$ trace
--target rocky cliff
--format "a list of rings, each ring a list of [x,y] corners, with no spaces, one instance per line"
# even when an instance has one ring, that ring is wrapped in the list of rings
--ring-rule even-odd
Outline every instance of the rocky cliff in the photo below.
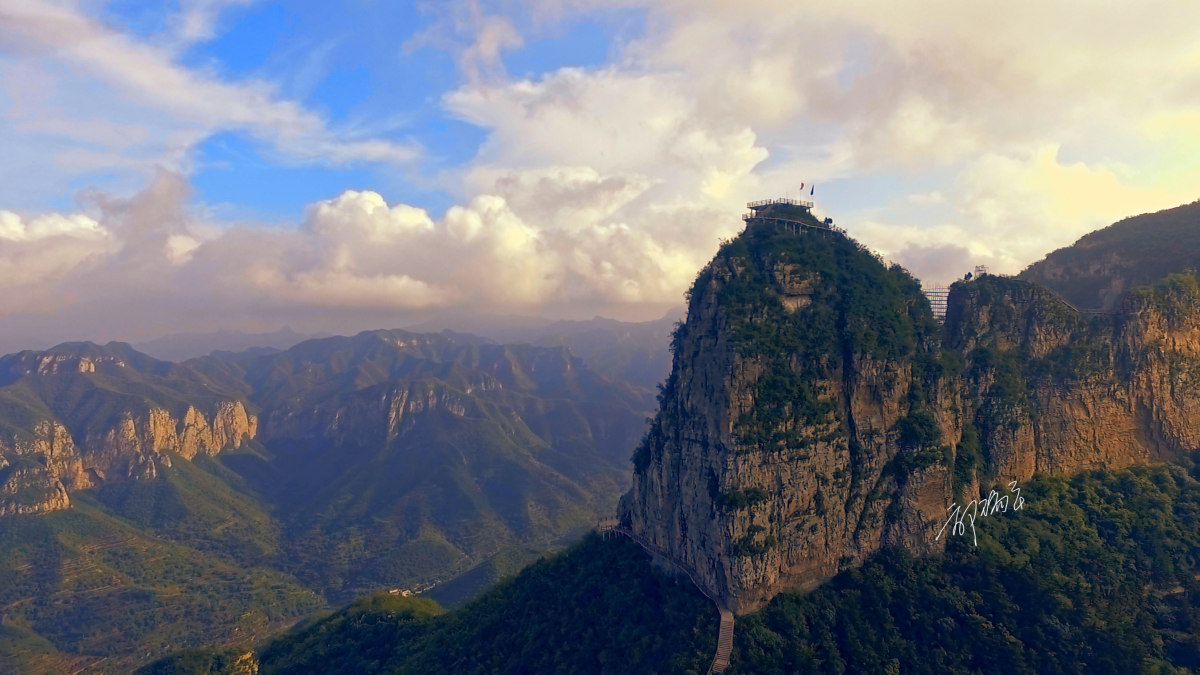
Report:
[[[213,456],[224,450],[238,448],[247,440],[255,437],[257,430],[257,418],[247,413],[241,401],[223,401],[206,413],[190,406],[178,417],[162,407],[149,407],[140,413],[125,412],[113,427],[88,433],[83,443],[82,456],[86,458],[88,468],[99,474],[102,479],[119,479],[154,478],[159,463],[170,465],[169,451],[190,460],[199,455]]]
[[[945,328],[939,332],[915,281],[901,268],[888,268],[863,248],[840,235],[804,229],[798,236],[753,223],[742,236],[724,245],[690,290],[688,318],[673,338],[674,366],[660,397],[660,409],[634,459],[634,485],[621,501],[622,525],[691,571],[705,591],[736,612],[752,611],[786,587],[809,586],[862,560],[884,545],[898,545],[922,554],[940,549],[937,533],[952,501],[979,495],[980,485],[1026,479],[1038,472],[1065,473],[1161,460],[1200,445],[1200,284],[1194,276],[1177,276],[1158,287],[1127,294],[1116,314],[1081,314],[1050,291],[1027,281],[989,276],[952,287]]]
[[[188,459],[240,447],[257,434],[257,419],[240,400],[215,394],[164,362],[157,362],[120,345],[100,346],[84,343],[63,345],[44,352],[23,352],[0,359],[0,482],[0,515],[41,513],[69,507],[69,493],[107,482],[155,477],[162,465],[170,466],[172,454]],[[199,390],[189,397],[187,390]]]
[[[950,295],[945,336],[947,350],[964,365],[960,386],[967,413],[965,419],[979,439],[987,476],[1023,480],[1038,472],[1067,473],[1168,459],[1181,451],[1200,447],[1200,298],[1194,275],[1177,275],[1154,287],[1124,295],[1118,312],[1081,314],[1044,288],[1025,281],[988,276],[974,282],[957,284]]]
[[[155,478],[161,465],[171,466],[171,452],[189,460],[200,454],[212,456],[226,449],[236,448],[256,435],[257,418],[247,413],[240,401],[228,401],[206,414],[191,406],[179,418],[162,408],[150,407],[138,414],[126,412],[113,427],[84,432],[82,444],[77,446],[67,427],[54,418],[38,421],[30,433],[17,433],[0,440],[0,515],[40,513],[69,507],[69,493],[94,486],[105,481]]]
[[[69,501],[68,492],[91,487],[92,481],[67,430],[59,423],[51,421],[43,421],[34,426],[32,435],[16,436],[0,441],[0,516],[19,514],[42,513],[68,507]]]
[[[661,408],[635,458],[634,486],[621,502],[621,518],[625,526],[694,571],[699,583],[737,613],[755,609],[783,588],[813,584],[862,559],[888,541],[924,551],[935,547],[933,523],[949,502],[951,482],[941,430],[933,413],[942,386],[937,367],[936,325],[915,281],[899,268],[889,269],[848,239],[832,233],[785,234],[766,227],[754,228],[724,247],[700,275],[690,293],[688,318],[674,337],[675,366],[661,394]]]

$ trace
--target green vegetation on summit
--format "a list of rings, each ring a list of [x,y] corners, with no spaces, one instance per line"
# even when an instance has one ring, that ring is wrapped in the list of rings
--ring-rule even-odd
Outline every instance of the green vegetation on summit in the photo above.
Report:
[[[862,353],[883,361],[913,358],[929,351],[936,338],[937,326],[918,282],[902,268],[880,265],[865,247],[841,236],[796,236],[775,227],[754,228],[723,246],[716,256],[738,272],[723,281],[715,299],[732,335],[734,347],[741,356],[765,361],[765,374],[758,382],[754,407],[738,421],[742,439],[749,447],[763,443],[806,444],[815,439],[796,438],[795,426],[784,422],[820,422],[835,412],[835,403],[813,391],[812,384],[847,366],[847,361]],[[710,265],[699,274],[688,298],[713,283],[716,266]],[[789,309],[785,304],[789,289],[804,297],[804,312]]]
[[[736,348],[742,355],[793,353],[800,349],[805,357],[841,359],[846,353],[862,352],[883,359],[912,355],[919,341],[936,334],[936,324],[918,282],[901,267],[884,265],[867,248],[843,236],[811,234],[795,235],[775,227],[757,227],[724,244],[715,257],[731,262],[737,273],[723,283],[716,298],[723,314],[728,317]],[[784,299],[793,287],[795,293],[804,295],[814,314],[803,314],[786,309]],[[711,282],[715,271],[712,265],[702,270],[689,294],[689,298]]]

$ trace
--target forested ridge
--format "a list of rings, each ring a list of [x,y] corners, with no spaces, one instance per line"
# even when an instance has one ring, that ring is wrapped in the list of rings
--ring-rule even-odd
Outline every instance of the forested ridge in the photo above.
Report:
[[[1112,310],[1119,306],[1123,293],[1137,286],[1152,284],[1167,274],[1200,267],[1200,200],[1161,211],[1130,217],[1085,235],[1072,245],[1053,251],[1024,270],[1019,277],[1049,287],[1080,308]]]
[[[812,593],[782,593],[764,609],[738,620],[731,669],[732,673],[953,672],[1078,673],[1189,672],[1200,664],[1200,453],[1179,464],[1080,474],[1071,478],[1040,477],[1021,487],[1026,507],[977,520],[978,547],[968,535],[952,537],[945,554],[917,560],[896,549],[886,549],[861,568],[843,573]],[[370,597],[262,646],[258,653],[264,673],[333,672],[395,673],[640,672],[698,673],[706,670],[715,640],[717,616],[711,604],[685,583],[666,576],[631,542],[592,535],[565,553],[545,558],[457,611],[444,612],[423,598]],[[229,654],[193,652],[146,667],[144,673],[228,672]]]

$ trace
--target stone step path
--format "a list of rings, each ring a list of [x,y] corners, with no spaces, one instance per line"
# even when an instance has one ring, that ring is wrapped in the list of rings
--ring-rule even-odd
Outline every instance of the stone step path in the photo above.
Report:
[[[717,648],[713,662],[708,673],[723,673],[729,666],[729,660],[733,644],[734,615],[728,610],[720,608],[720,623]]]

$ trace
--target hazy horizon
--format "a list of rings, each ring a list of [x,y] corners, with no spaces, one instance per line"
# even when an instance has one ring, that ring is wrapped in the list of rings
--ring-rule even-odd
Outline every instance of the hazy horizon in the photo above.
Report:
[[[144,347],[167,341],[171,350],[179,350],[178,342],[217,342],[223,336],[246,345],[233,351],[252,347],[275,346],[272,342],[287,342],[283,337],[295,337],[295,342],[339,335],[352,336],[367,330],[407,330],[411,333],[439,333],[444,330],[473,334],[500,342],[519,341],[522,337],[563,322],[617,321],[624,323],[653,323],[669,317],[685,315],[687,309],[681,304],[653,318],[622,319],[597,315],[586,317],[558,317],[507,315],[483,312],[444,312],[397,324],[340,324],[328,328],[300,329],[291,324],[283,324],[273,328],[232,328],[219,326],[208,330],[168,330],[151,335],[132,337],[117,335],[90,336],[86,335],[68,336],[60,340],[39,341],[0,336],[0,355],[28,350],[40,351],[70,342],[95,342],[98,346],[111,342],[125,342],[155,358],[174,359],[157,355],[153,349]],[[227,346],[217,345],[195,353],[200,356],[212,350],[229,350]]]

